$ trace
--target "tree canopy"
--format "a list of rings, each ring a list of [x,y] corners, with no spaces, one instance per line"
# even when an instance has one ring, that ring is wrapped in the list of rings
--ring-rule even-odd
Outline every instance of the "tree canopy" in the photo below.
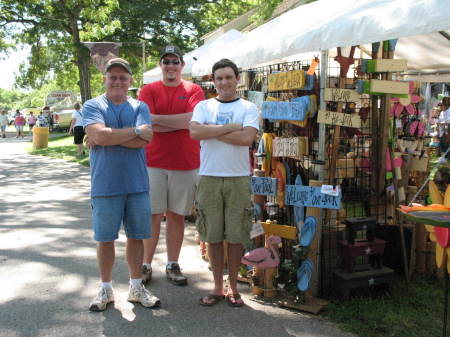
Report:
[[[144,42],[146,55],[150,57],[150,63],[156,59],[160,48],[169,43],[177,44],[182,50],[187,51],[197,47],[202,35],[220,26],[253,8],[259,8],[256,18],[265,19],[281,0],[164,0],[132,0],[1,0],[0,5],[0,53],[16,45],[31,45],[31,51],[27,61],[20,66],[20,74],[15,81],[18,88],[38,89],[51,82],[56,84],[60,89],[75,90],[80,93],[83,101],[91,98],[92,94],[98,94],[102,87],[100,73],[91,65],[89,51],[82,43],[87,41],[96,42],[104,41],[113,42],[122,42],[120,54],[129,60],[133,68],[142,70],[142,42]],[[139,83],[141,70],[136,79]]]

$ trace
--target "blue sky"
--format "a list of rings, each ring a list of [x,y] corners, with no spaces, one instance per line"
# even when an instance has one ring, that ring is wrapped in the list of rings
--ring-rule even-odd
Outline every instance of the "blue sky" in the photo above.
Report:
[[[4,58],[0,59],[0,69],[2,69],[2,78],[0,82],[0,87],[8,90],[12,89],[14,82],[15,77],[14,73],[18,73],[20,63],[26,60],[29,52],[29,48],[28,48],[14,52],[11,52],[10,55]]]

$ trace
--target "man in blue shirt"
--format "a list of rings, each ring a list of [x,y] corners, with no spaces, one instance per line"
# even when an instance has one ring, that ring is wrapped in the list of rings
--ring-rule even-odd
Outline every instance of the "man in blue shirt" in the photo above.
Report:
[[[97,242],[97,256],[101,279],[100,290],[91,303],[89,309],[93,311],[102,311],[106,309],[107,304],[114,301],[112,285],[112,271],[115,255],[114,241],[118,238],[118,234],[121,224],[123,223],[127,238],[126,255],[130,277],[130,289],[127,301],[140,303],[146,307],[154,307],[160,304],[159,299],[142,286],[141,271],[141,264],[143,257],[143,240],[151,237],[151,213],[149,195],[149,182],[146,166],[145,147],[152,137],[152,131],[149,110],[146,104],[127,96],[128,89],[132,83],[132,72],[128,62],[120,58],[113,58],[106,63],[104,82],[107,93],[85,102],[83,109],[83,123],[87,136],[90,149],[91,179],[91,197],[94,238]]]

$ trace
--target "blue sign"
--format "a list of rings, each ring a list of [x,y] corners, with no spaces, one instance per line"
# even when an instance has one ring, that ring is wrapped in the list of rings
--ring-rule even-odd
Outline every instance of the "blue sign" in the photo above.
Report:
[[[265,101],[262,106],[262,117],[266,119],[277,120],[295,120],[302,121],[305,119],[308,109],[305,99],[301,101],[285,102]]]
[[[277,180],[276,178],[264,177],[258,177],[254,176],[252,177],[251,178],[251,182],[252,194],[260,195],[275,196],[277,192]]]
[[[285,196],[285,201],[286,205],[300,206],[321,208],[336,209],[336,210],[340,209],[341,199],[341,193],[337,197],[322,193],[321,192],[321,187],[312,186],[290,185],[286,185]]]

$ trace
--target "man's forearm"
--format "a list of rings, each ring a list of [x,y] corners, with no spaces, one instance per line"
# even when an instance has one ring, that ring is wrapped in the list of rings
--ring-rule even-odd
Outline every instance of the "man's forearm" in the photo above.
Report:
[[[240,127],[236,124],[218,125],[212,124],[208,125],[195,123],[191,123],[190,128],[190,134],[191,138],[199,140],[217,138],[233,131],[237,130]]]
[[[232,145],[245,146],[250,146],[253,142],[255,138],[256,134],[256,129],[255,131],[251,130],[242,130],[238,131],[234,131],[218,137],[216,138],[221,141]]]
[[[120,145],[124,147],[131,148],[145,148],[148,143],[148,142],[140,138],[141,137],[137,137],[129,141],[125,142],[121,144]]]
[[[175,128],[173,128],[157,124],[152,124],[152,127],[153,131],[160,132],[170,132],[179,130],[181,129]]]
[[[157,124],[166,127],[172,128],[173,130],[184,129],[188,129],[189,127],[189,123],[192,117],[192,112],[188,112],[190,113],[175,114],[171,115],[165,115],[151,114],[151,119],[153,124]]]

